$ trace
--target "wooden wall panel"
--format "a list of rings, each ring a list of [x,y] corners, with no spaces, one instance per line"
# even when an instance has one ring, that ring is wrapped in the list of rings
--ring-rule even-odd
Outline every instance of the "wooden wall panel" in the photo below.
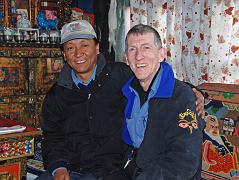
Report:
[[[57,56],[53,58],[43,57],[39,58],[25,57],[18,58],[4,57],[0,57],[0,117],[9,118],[14,120],[18,122],[21,122],[29,126],[40,127],[41,119],[41,106],[45,95],[57,78],[63,66],[64,62],[62,58]],[[53,52],[57,52],[55,48]],[[23,52],[28,52],[26,47],[27,50]]]
[[[30,85],[29,89],[32,95],[33,94],[45,94],[49,89],[55,81],[64,63],[63,59],[59,57],[60,58],[46,58],[30,59],[30,63],[29,67],[30,71],[29,85]]]
[[[27,83],[27,81],[25,65],[26,62],[22,59],[5,58],[3,57],[1,58],[0,59],[0,96],[18,95],[21,94],[28,94]]]
[[[32,96],[27,95],[29,96],[16,96],[6,97],[2,100],[5,100],[1,103],[0,104],[0,117],[11,119],[25,124],[30,126],[34,126],[35,128],[36,111],[35,113],[36,96],[32,95]]]

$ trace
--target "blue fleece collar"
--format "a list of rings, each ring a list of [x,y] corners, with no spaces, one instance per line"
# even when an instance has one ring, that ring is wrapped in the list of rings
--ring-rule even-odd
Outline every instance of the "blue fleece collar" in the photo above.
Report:
[[[175,83],[175,79],[173,71],[169,64],[164,61],[160,63],[163,68],[163,72],[161,78],[161,80],[156,93],[153,97],[160,98],[168,98],[172,97],[173,92]],[[135,97],[135,92],[131,89],[130,85],[133,79],[137,78],[135,76],[129,80],[124,86],[122,89],[123,94],[126,96],[127,100],[127,104],[125,110],[125,121],[126,119],[126,118],[130,118]],[[132,141],[129,134],[127,127],[126,120],[124,123],[123,138],[124,142],[130,145],[132,145]]]

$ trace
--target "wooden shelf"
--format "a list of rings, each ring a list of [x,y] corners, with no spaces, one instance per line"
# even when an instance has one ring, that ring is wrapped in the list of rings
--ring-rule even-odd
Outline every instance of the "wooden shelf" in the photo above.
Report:
[[[60,49],[60,47],[56,45],[50,46],[52,45],[47,45],[45,46],[41,44],[42,45],[36,46],[37,45],[33,46],[34,45],[27,47],[29,46],[18,46],[15,44],[11,46],[0,46],[0,57],[4,57],[19,58],[41,58],[48,57],[46,58],[55,57],[61,57],[62,55]]]

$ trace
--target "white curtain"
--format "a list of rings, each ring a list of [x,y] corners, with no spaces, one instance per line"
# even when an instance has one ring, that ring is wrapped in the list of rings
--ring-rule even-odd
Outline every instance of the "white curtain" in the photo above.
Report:
[[[168,51],[167,61],[171,64],[178,79],[191,82],[195,85],[205,82],[225,83],[234,84],[239,84],[239,0],[194,0],[190,1],[186,0],[130,0],[131,27],[136,24],[141,23],[150,25],[156,28],[161,36],[164,45]]]

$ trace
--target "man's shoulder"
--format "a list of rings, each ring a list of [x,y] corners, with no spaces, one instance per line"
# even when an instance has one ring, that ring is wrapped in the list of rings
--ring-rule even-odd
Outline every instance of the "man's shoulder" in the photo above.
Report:
[[[59,96],[59,97],[68,92],[68,91],[72,92],[72,89],[67,88],[63,87],[65,86],[59,85],[56,81],[52,86],[47,93],[48,96]]]
[[[115,77],[122,77],[124,79],[126,78],[128,81],[129,77],[133,76],[132,75],[132,72],[129,67],[129,66],[125,64],[127,63],[120,62],[108,62],[106,65],[106,70],[107,68],[109,73]]]
[[[127,69],[128,71],[129,67],[128,65],[125,64],[127,63],[119,62],[108,62],[106,65],[106,67],[113,69],[112,70]]]
[[[175,80],[175,86],[176,88],[180,88],[182,90],[188,91],[192,91],[192,88],[186,83],[180,80],[176,79]]]
[[[187,84],[182,81],[181,81],[177,79],[176,78],[175,85],[175,91],[174,91],[176,95],[176,97],[180,95],[183,96],[190,97],[194,97],[194,94],[191,87]]]

